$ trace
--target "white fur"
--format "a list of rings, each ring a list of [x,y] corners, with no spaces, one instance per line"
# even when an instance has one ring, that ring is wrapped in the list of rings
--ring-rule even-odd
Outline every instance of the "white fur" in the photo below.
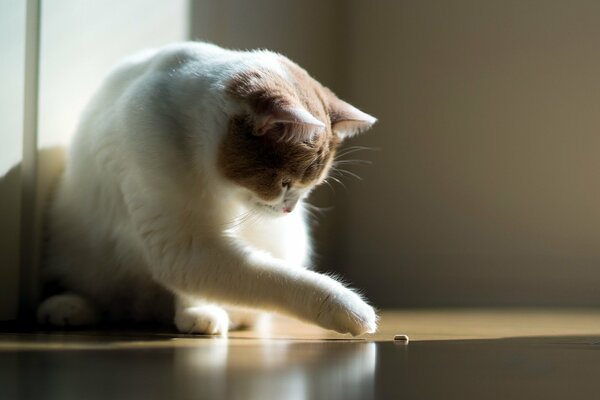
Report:
[[[376,330],[376,313],[358,295],[330,277],[305,269],[309,264],[310,246],[301,199],[294,212],[284,216],[245,215],[251,208],[251,194],[226,181],[216,169],[217,148],[231,118],[241,107],[226,96],[223,89],[232,75],[247,68],[260,66],[286,76],[276,54],[268,52],[237,52],[202,43],[179,43],[154,51],[148,51],[125,60],[110,74],[84,114],[70,150],[65,172],[58,186],[50,211],[46,273],[75,293],[73,302],[93,305],[113,319],[173,321],[183,332],[224,333],[228,328],[224,306],[240,306],[281,313],[318,324],[323,327],[356,335]],[[41,315],[51,322],[67,313],[70,307],[52,297],[40,305]],[[305,197],[308,190],[295,196]],[[231,321],[232,326],[243,322]]]

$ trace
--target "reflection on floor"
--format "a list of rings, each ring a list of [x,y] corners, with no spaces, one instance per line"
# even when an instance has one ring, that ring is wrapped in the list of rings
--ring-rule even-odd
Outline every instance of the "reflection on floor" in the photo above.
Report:
[[[421,311],[391,311],[383,313],[380,332],[372,337],[353,339],[292,321],[277,320],[262,332],[233,332],[228,338],[190,336],[149,330],[123,331],[114,330],[65,332],[23,332],[6,326],[0,336],[0,398],[13,399],[284,399],[436,399],[597,398],[600,392],[600,312],[580,310],[522,311],[499,310],[457,311]],[[394,334],[409,334],[411,341],[407,344],[392,341]]]

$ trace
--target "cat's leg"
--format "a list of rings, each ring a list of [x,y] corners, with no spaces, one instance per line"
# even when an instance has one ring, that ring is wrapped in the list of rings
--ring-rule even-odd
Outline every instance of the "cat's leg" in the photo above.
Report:
[[[238,233],[249,244],[267,252],[291,266],[305,267],[310,264],[311,248],[308,234],[304,207],[300,203],[295,211],[284,218],[277,218],[248,223],[240,226]],[[226,309],[230,317],[230,330],[241,329],[253,329],[263,326],[269,322],[272,314],[240,307],[227,307]]]
[[[202,223],[182,224],[181,221],[189,221],[189,215],[194,215],[184,206],[176,210],[167,202],[160,202],[163,191],[147,194],[141,199],[129,198],[128,202],[134,225],[146,252],[145,258],[148,262],[149,271],[153,279],[176,293],[192,297],[200,297],[214,303],[254,308],[277,312],[320,325],[325,328],[355,335],[374,332],[377,325],[376,312],[359,295],[331,277],[304,269],[247,245],[238,239],[226,236],[219,232],[207,234],[206,227],[194,229]],[[149,198],[159,200],[154,204],[148,203]],[[139,207],[139,203],[144,203],[144,207]]]
[[[39,324],[50,324],[56,326],[86,326],[96,324],[100,321],[98,310],[86,299],[78,294],[70,293],[65,293],[52,296],[44,300],[39,306],[37,310],[37,319]]]
[[[374,332],[376,328],[377,317],[372,307],[365,303],[359,295],[330,277],[300,268],[287,266],[285,262],[226,238],[201,243],[197,242],[193,252],[188,252],[172,243],[157,246],[149,249],[154,256],[149,258],[156,261],[149,265],[154,279],[175,291],[192,296],[200,296],[216,303],[243,306],[277,312],[317,324],[325,328],[355,335]],[[178,249],[177,253],[164,258],[168,263],[161,262],[161,249],[165,248]],[[162,240],[169,240],[175,236],[170,235]],[[183,243],[193,242],[190,238]]]
[[[176,295],[175,312],[174,322],[179,332],[184,333],[189,333],[219,335],[223,335],[227,333],[229,329],[229,317],[227,312],[223,308],[216,305],[201,301],[191,299],[185,296]]]

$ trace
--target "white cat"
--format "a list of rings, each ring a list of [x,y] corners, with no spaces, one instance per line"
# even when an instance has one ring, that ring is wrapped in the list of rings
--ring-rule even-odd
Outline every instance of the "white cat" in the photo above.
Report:
[[[38,308],[38,320],[56,325],[84,325],[106,320],[152,320],[173,323],[182,332],[222,334],[233,328],[252,324],[258,314],[244,309],[277,312],[341,332],[355,335],[376,331],[376,313],[360,296],[330,277],[305,269],[309,265],[310,247],[302,202],[313,188],[325,179],[341,139],[370,127],[376,119],[341,101],[286,57],[267,51],[231,51],[206,43],[177,43],[128,58],[110,74],[85,111],[69,152],[65,172],[58,184],[49,213],[48,228],[49,239],[44,266],[48,278],[59,283],[66,292],[47,298]]]

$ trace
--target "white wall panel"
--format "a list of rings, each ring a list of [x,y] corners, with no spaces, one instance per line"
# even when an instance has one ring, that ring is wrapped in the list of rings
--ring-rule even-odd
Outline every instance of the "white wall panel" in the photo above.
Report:
[[[19,262],[19,252],[21,185],[20,165],[22,153],[24,71],[25,27],[25,0],[5,0],[0,3],[0,51],[2,55],[0,59],[0,126],[0,320],[13,319],[17,313]]]

